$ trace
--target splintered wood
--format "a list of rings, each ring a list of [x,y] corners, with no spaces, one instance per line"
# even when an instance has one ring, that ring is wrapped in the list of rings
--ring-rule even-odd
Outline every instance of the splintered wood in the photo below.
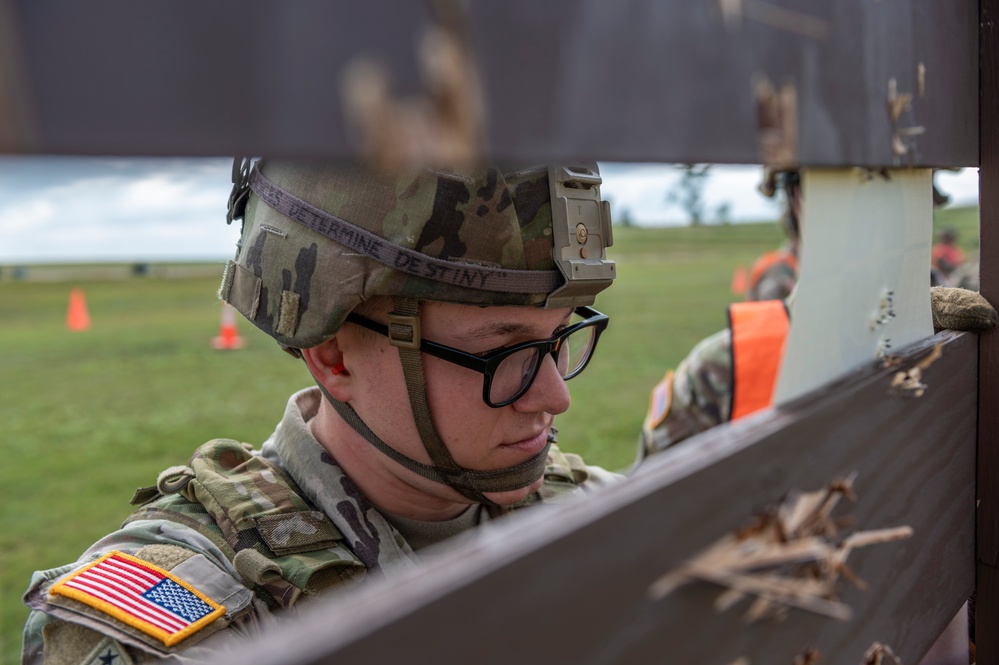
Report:
[[[817,649],[809,647],[796,656],[791,665],[818,665],[822,660],[821,654]]]
[[[876,641],[863,655],[864,660],[859,665],[903,665],[902,661],[895,655],[891,648]],[[797,655],[791,665],[818,665],[822,660],[822,656],[818,649],[812,648],[807,648]],[[728,665],[751,665],[751,661],[743,655]]]
[[[482,160],[485,132],[485,108],[475,62],[468,51],[468,44],[453,30],[435,27],[427,30],[419,45],[418,58],[426,89],[425,93],[402,99],[394,93],[390,74],[381,63],[364,57],[357,58],[346,67],[343,79],[343,97],[348,128],[365,160],[369,163],[389,171],[425,166],[461,170],[479,165]]]
[[[793,83],[784,83],[778,90],[766,76],[757,76],[754,83],[757,111],[759,148],[762,164],[775,167],[787,167],[797,162],[798,142],[797,93]]]
[[[893,131],[891,142],[892,151],[897,157],[913,152],[915,145],[915,137],[924,133],[926,129],[921,126],[899,127],[899,122],[903,113],[912,109],[912,93],[898,93],[896,79],[891,78],[888,82],[888,109]],[[921,92],[925,90],[925,65],[920,74]]]
[[[860,665],[889,665],[889,663],[896,665],[903,665],[901,660],[896,656],[891,648],[878,642],[874,642],[864,655],[865,660]]]
[[[715,609],[721,613],[746,597],[753,598],[745,617],[748,623],[770,617],[781,617],[792,607],[843,620],[852,618],[851,608],[836,598],[841,576],[861,588],[867,587],[846,565],[847,558],[854,549],[911,537],[913,531],[909,526],[856,532],[845,536],[840,531],[850,525],[846,517],[834,518],[832,513],[842,497],[856,501],[853,489],[856,471],[847,478],[833,481],[826,489],[789,496],[779,507],[769,509],[733,534],[727,535],[692,559],[664,575],[650,585],[647,593],[655,600],[663,598],[684,584],[699,581],[712,583],[727,588],[715,601]]]
[[[942,356],[942,345],[938,343],[928,355],[910,369],[897,372],[893,377],[889,387],[889,393],[921,398],[928,386],[922,382],[922,372]]]

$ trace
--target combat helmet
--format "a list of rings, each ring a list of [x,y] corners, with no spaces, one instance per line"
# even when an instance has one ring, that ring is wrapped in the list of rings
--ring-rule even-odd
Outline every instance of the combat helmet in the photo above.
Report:
[[[227,263],[219,296],[294,355],[334,336],[357,305],[377,296],[391,296],[396,307],[390,316],[389,337],[401,355],[414,418],[433,465],[426,465],[406,457],[378,438],[349,405],[336,400],[320,385],[327,399],[353,428],[386,455],[424,477],[447,484],[471,499],[486,501],[482,494],[526,487],[543,473],[548,448],[518,467],[487,472],[464,469],[453,461],[430,419],[420,358],[419,303],[427,300],[480,305],[511,305],[556,308],[592,305],[596,294],[611,284],[616,272],[604,249],[612,244],[609,205],[599,197],[601,179],[596,164],[546,166],[506,171],[493,167],[466,174],[427,170],[390,174],[354,165],[318,162],[236,159],[227,219],[243,219],[235,258]]]

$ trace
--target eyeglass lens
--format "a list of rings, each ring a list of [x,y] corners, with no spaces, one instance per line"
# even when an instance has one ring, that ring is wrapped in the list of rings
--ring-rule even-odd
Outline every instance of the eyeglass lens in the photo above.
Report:
[[[495,404],[505,402],[517,397],[527,390],[534,379],[542,360],[539,347],[530,347],[504,358],[494,372],[490,387],[490,401]],[[573,378],[586,363],[592,350],[596,333],[593,325],[576,330],[564,339],[556,354],[556,365],[563,379]]]

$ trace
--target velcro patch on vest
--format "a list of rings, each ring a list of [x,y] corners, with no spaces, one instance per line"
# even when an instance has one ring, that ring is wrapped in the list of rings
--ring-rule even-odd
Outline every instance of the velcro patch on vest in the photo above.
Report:
[[[159,640],[166,646],[172,646],[197,632],[225,614],[226,609],[192,586],[167,571],[135,557],[114,550],[52,586],[50,594],[63,596],[80,602]]]
[[[83,662],[83,665],[133,665],[134,661],[128,654],[126,650],[115,640],[106,636],[88,656]]]
[[[259,516],[254,518],[254,523],[259,534],[270,549],[279,556],[326,549],[334,546],[344,538],[341,533],[326,515],[318,511],[297,511],[289,513]]]
[[[658,384],[651,390],[649,410],[644,424],[644,428],[649,431],[654,429],[661,424],[668,414],[671,406],[673,385],[673,372],[671,369]]]

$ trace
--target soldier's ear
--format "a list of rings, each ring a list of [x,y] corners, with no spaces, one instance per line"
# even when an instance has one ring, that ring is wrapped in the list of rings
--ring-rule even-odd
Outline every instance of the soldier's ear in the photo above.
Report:
[[[336,336],[316,346],[301,350],[303,359],[317,382],[325,387],[335,399],[346,402],[351,399],[351,389],[350,373],[345,366],[344,356]]]

